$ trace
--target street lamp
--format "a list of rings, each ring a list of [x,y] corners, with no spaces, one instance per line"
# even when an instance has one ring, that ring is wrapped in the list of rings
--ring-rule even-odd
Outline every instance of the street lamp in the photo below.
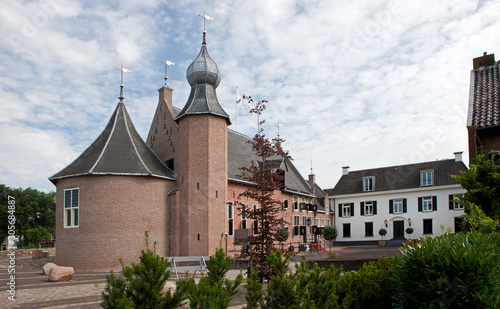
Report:
[[[409,217],[408,220],[407,220],[410,227],[411,227],[411,220]]]
[[[386,229],[388,226],[388,222],[386,218],[384,222]]]

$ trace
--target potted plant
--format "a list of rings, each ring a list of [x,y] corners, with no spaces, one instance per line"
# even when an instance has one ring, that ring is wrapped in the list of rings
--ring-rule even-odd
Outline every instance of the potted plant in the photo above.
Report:
[[[407,244],[411,244],[412,240],[411,240],[410,236],[414,231],[415,230],[411,227],[407,227],[409,228],[406,228],[406,232],[409,236],[408,237]]]
[[[382,240],[379,240],[379,246],[385,246],[385,240],[383,240],[383,237],[387,234],[387,230],[385,228],[381,228],[378,233],[379,233],[379,234],[382,238]]]

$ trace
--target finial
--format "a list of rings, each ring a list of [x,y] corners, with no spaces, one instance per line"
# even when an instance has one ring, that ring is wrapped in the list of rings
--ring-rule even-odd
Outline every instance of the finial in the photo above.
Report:
[[[120,98],[120,103],[123,103],[124,98],[123,95],[123,90],[124,86],[123,81],[123,73],[126,72],[130,72],[132,71],[126,68],[122,66],[124,65],[122,64],[120,69],[117,68],[115,69],[121,71],[121,78],[120,91],[120,95],[119,100]]]
[[[215,19],[211,16],[205,13],[204,12],[204,16],[199,15],[201,18],[202,16],[204,21],[203,28],[203,45],[206,45],[206,20],[213,20]]]
[[[278,139],[280,136],[279,132],[279,128],[282,126],[284,126],[284,124],[283,123],[279,123],[279,121],[277,125],[278,129],[278,133],[277,135]]]
[[[310,167],[311,173],[309,174],[313,174],[313,165],[312,161],[313,161],[311,157],[311,169]]]
[[[165,62],[160,62],[164,64],[165,64],[165,73],[164,78],[165,82],[164,87],[167,87],[168,89],[167,81],[168,77],[167,76],[167,69],[168,65],[174,65],[175,63],[166,59]]]

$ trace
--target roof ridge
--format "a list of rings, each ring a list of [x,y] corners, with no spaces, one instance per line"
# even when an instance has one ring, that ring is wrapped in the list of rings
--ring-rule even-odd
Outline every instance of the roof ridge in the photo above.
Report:
[[[114,114],[113,115],[114,119],[113,120],[113,126],[111,131],[107,138],[105,145],[102,150],[99,156],[94,164],[88,172],[88,173],[92,173],[95,168],[100,161],[104,154],[107,148],[115,130],[117,122],[118,115],[120,107],[120,104],[125,104],[121,102],[119,102]]]
[[[144,162],[141,155],[138,150],[135,142],[133,137],[131,135],[130,130],[127,119],[125,112],[124,110],[124,115],[125,127],[127,131],[128,136],[130,139],[135,152],[139,159],[141,163],[148,172],[150,174],[152,174],[151,170],[148,167]]]
[[[451,161],[455,161],[455,159],[451,158],[447,159],[443,159],[431,161],[427,161],[415,163],[403,164],[387,166],[380,167],[374,168],[365,169],[349,171],[349,173],[357,172],[374,170],[381,169],[398,167],[409,166],[416,166],[416,165],[432,163],[439,162]]]

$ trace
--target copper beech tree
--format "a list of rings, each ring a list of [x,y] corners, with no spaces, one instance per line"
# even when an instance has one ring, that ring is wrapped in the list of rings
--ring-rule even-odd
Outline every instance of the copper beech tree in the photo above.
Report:
[[[281,215],[283,207],[281,200],[277,199],[275,193],[284,188],[284,172],[279,168],[285,158],[290,159],[288,152],[282,149],[281,144],[284,140],[278,137],[271,140],[266,137],[261,127],[265,120],[260,120],[260,116],[266,107],[267,101],[261,100],[255,104],[254,108],[250,110],[250,113],[257,114],[259,121],[259,128],[257,133],[250,142],[254,153],[258,159],[251,162],[250,166],[240,167],[241,173],[240,178],[252,183],[247,190],[238,195],[238,200],[245,198],[253,201],[258,206],[254,208],[244,207],[240,201],[235,201],[240,211],[241,215],[254,220],[253,232],[245,241],[251,245],[251,252],[241,252],[240,258],[250,257],[253,262],[253,267],[257,272],[260,282],[271,277],[273,272],[270,264],[265,260],[274,250],[274,243],[276,239],[276,233],[285,227],[287,221]],[[251,97],[243,97],[246,99],[253,103]]]

